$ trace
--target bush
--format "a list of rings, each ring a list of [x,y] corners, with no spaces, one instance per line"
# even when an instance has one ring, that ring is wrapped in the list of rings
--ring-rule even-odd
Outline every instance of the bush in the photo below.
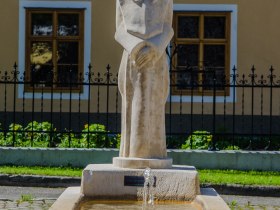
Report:
[[[34,122],[31,122],[26,126],[24,130],[26,131],[25,134],[26,134],[25,139],[22,139],[23,146],[28,146],[32,145],[34,147],[48,147],[53,146],[54,139],[58,136],[52,134],[54,130],[55,132],[56,130],[51,123],[47,122],[38,123],[37,121],[32,121]],[[51,140],[51,133],[53,136],[52,137],[52,143]]]
[[[175,136],[167,136],[166,139],[166,147],[169,149],[179,149],[183,146],[181,145],[184,144],[186,140],[186,136],[177,136],[173,135]]]
[[[181,146],[181,149],[208,149],[212,141],[212,137],[214,137],[209,133],[211,132],[205,131],[194,131],[193,134],[190,135],[185,142],[186,143]],[[191,146],[192,144],[192,148]]]
[[[105,126],[100,124],[93,124],[89,125],[87,123],[84,127],[84,128],[82,131],[82,136],[81,140],[83,143],[87,143],[89,148],[97,148],[108,147],[108,143],[106,141],[106,135],[107,137],[106,132],[107,134]]]
[[[56,128],[52,124],[48,122],[40,122],[34,121],[27,124],[25,128],[19,124],[10,124],[8,132],[4,134],[0,123],[0,146],[30,147],[55,147],[66,148],[70,147],[75,148],[120,148],[121,134],[116,134],[110,135],[105,126],[100,124],[95,124],[85,125],[80,135],[77,135],[71,131],[66,130],[62,133],[57,132]]]
[[[73,133],[69,132],[62,135],[61,142],[58,146],[64,148],[65,148],[69,147],[69,140],[70,142],[70,147],[74,148],[119,148],[120,144],[120,138],[121,138],[120,134],[113,135],[109,135],[107,130],[105,126],[100,124],[90,124],[89,126],[87,123],[82,131],[82,134],[80,138],[73,134]]]
[[[121,138],[121,134],[115,134],[113,135],[109,135],[110,147],[111,148],[118,148],[119,150],[120,146]]]
[[[40,123],[33,121],[28,124],[24,129],[23,126],[19,124],[13,124],[13,123],[9,126],[9,130],[6,134],[6,136],[2,131],[0,134],[0,146],[5,146],[26,147],[31,147],[29,146],[38,147],[46,147],[53,146],[52,142],[50,142],[51,140],[51,132],[53,128],[53,125],[48,122],[44,122]],[[53,140],[57,137],[54,134],[52,140],[55,141]],[[55,128],[54,131],[56,130]]]
[[[23,138],[24,135],[23,130],[24,130],[22,126],[18,124],[11,124],[9,127],[9,132],[7,132],[6,136],[2,133],[1,132],[0,146],[21,146],[21,142]]]
[[[69,133],[64,133],[61,137],[61,143],[57,145],[59,146],[57,147],[64,148],[87,148],[87,142],[81,141],[81,139],[75,136],[73,132],[72,134],[70,130],[70,132],[66,130],[66,132],[68,132]]]
[[[2,128],[2,124],[0,122],[0,142],[2,138],[4,137],[4,133]],[[0,144],[1,144],[2,143],[0,143]]]

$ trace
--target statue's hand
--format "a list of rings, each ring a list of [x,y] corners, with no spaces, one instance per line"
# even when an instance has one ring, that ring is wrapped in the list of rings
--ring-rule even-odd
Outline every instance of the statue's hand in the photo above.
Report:
[[[153,62],[156,56],[156,53],[154,49],[150,46],[146,46],[142,48],[137,52],[137,53],[135,57],[135,65],[139,68],[141,68],[148,64],[148,63]]]

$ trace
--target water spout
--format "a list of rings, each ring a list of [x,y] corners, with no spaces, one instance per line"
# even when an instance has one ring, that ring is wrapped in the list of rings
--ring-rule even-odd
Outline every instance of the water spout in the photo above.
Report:
[[[143,210],[147,208],[148,207],[153,207],[154,205],[154,199],[153,192],[152,188],[154,184],[154,179],[152,175],[151,169],[150,168],[146,168],[144,172],[144,179],[145,179],[143,191]]]

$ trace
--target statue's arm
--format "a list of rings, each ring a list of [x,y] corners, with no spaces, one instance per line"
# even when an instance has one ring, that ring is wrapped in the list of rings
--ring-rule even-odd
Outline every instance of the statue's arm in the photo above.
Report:
[[[136,48],[139,49],[145,44],[145,41],[144,40],[132,35],[127,32],[123,18],[122,12],[121,12],[119,0],[116,0],[116,30],[115,37],[116,41],[120,43],[126,51],[130,54],[131,54],[133,53],[131,52],[136,50]]]
[[[173,10],[173,2],[174,1],[170,0],[167,6],[167,10],[166,15],[164,20],[164,24],[163,33],[162,33],[157,36],[153,37],[147,41],[156,49],[159,58],[162,54],[165,53],[165,50],[168,45],[174,34],[173,28],[172,28]]]

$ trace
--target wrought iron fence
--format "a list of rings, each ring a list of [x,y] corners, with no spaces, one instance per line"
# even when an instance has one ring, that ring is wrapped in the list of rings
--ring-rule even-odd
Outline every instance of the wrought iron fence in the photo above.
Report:
[[[193,66],[187,66],[183,68],[173,67],[170,55],[170,92],[166,106],[166,124],[167,144],[168,148],[186,148],[215,150],[220,149],[276,150],[280,150],[280,77],[276,76],[272,67],[266,72],[259,72],[253,67],[246,73],[234,68],[228,73],[221,73],[215,68],[199,69]],[[36,68],[32,68],[30,75],[19,72],[17,65],[15,64],[12,71],[0,71],[0,146],[68,147],[117,147],[120,139],[121,119],[121,97],[118,91],[117,82],[117,71],[112,71],[109,64],[103,73],[93,70],[91,65],[88,66],[88,72],[77,74],[74,78],[70,78],[60,82],[52,70],[38,77],[34,76]]]

